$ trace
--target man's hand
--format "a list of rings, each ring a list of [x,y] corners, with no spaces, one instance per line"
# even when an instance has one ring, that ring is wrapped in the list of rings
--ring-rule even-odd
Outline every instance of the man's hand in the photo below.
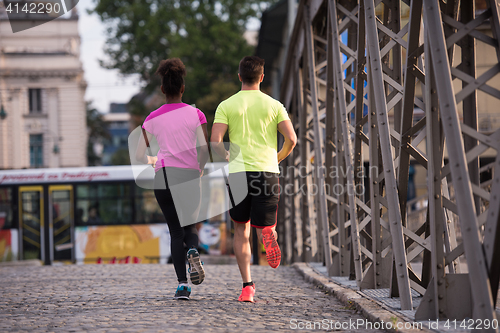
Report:
[[[224,147],[223,140],[224,135],[228,129],[228,125],[220,123],[214,123],[212,128],[211,143],[212,151],[215,151],[219,156],[223,157],[227,161],[229,161],[229,152],[226,151]]]

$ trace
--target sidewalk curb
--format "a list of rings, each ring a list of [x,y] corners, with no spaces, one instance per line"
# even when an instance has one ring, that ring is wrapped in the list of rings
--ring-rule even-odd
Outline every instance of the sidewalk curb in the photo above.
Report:
[[[404,318],[398,313],[386,308],[375,301],[353,290],[344,287],[332,281],[325,276],[317,272],[306,263],[294,263],[292,266],[303,276],[306,281],[310,282],[334,296],[347,306],[351,306],[354,305],[359,312],[366,318],[373,323],[378,322],[390,322],[394,324],[394,319],[398,322],[407,323],[408,319]],[[423,332],[428,333],[436,331],[425,328],[421,329],[399,329],[385,330],[388,332],[400,332],[404,333],[417,332]]]

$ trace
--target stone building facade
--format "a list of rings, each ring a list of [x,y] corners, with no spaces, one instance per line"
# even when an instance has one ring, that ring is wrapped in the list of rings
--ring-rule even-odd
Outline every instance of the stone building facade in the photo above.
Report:
[[[78,31],[78,16],[74,10],[63,18],[59,18],[30,29],[13,33],[3,3],[0,6],[0,102],[4,110],[0,114],[0,169],[75,167],[86,166],[87,133],[86,126],[86,108],[84,100],[86,85],[84,80],[82,64],[80,60],[80,39]]]

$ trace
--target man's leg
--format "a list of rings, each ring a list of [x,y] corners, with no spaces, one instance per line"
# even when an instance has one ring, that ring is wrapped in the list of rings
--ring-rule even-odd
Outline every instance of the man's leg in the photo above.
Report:
[[[276,230],[277,218],[277,212],[280,192],[279,181],[279,175],[274,173],[264,172],[252,173],[254,187],[258,186],[256,195],[252,198],[251,217],[251,225],[256,227],[259,240],[263,243],[266,251],[266,257],[269,264],[272,268],[277,268],[281,260],[281,251],[277,242],[277,234]]]
[[[243,283],[250,282],[252,281],[251,277],[250,266],[251,259],[250,234],[251,226],[250,228],[250,223],[234,223],[234,233],[233,246],[236,258],[239,268]]]
[[[261,243],[263,243],[262,234],[262,228],[256,228],[258,238]],[[274,236],[276,240],[278,239],[278,235],[276,231],[276,226],[272,226],[274,227],[270,227],[273,232]]]

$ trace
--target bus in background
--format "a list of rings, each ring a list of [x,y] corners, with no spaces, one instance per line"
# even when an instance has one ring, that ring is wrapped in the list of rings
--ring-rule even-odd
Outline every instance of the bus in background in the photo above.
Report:
[[[110,263],[121,262],[166,263],[170,256],[170,239],[168,228],[152,190],[137,186],[133,175],[141,170],[141,166],[111,166],[75,168],[8,170],[0,171],[0,261],[39,259],[46,265],[57,262],[74,263]],[[230,254],[230,222],[227,215],[228,200],[222,170],[224,163],[208,163],[202,181],[202,196],[211,200],[201,205],[200,220],[206,220],[198,224],[201,247],[210,254]]]

